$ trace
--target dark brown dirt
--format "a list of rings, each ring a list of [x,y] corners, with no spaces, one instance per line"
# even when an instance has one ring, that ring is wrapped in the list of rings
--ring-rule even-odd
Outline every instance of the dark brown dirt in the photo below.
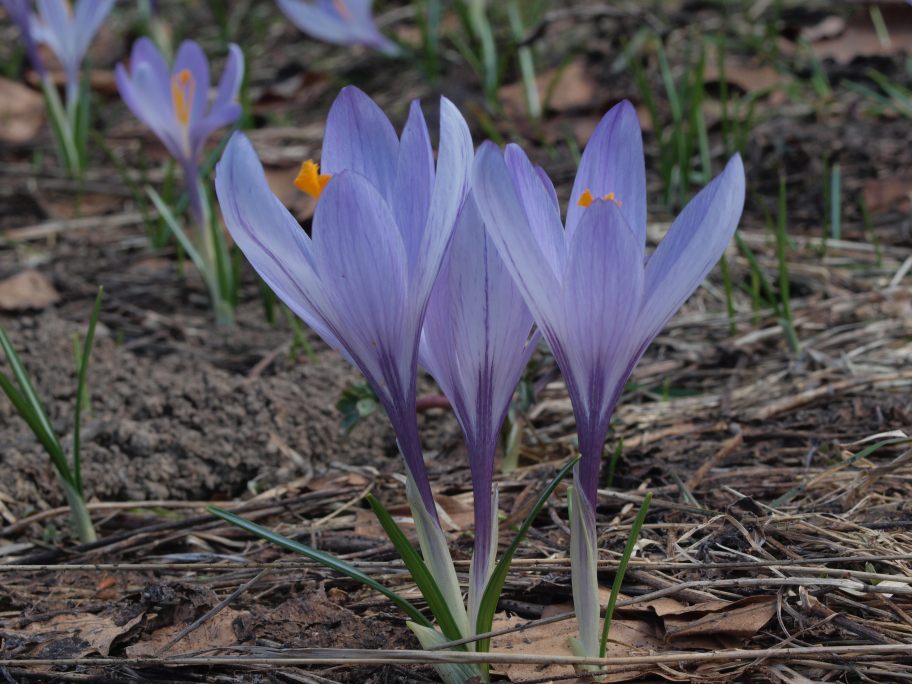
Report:
[[[341,435],[335,402],[346,385],[359,380],[359,375],[331,350],[320,351],[317,363],[288,363],[281,373],[252,380],[204,362],[207,336],[222,341],[227,332],[213,327],[200,331],[202,341],[195,356],[170,352],[155,358],[134,353],[115,343],[109,328],[100,328],[91,371],[92,412],[85,424],[83,460],[90,496],[106,501],[160,499],[201,500],[233,498],[249,490],[257,492],[311,471],[321,472],[329,462],[374,463],[379,455],[394,454],[395,446],[388,426],[380,414],[370,417],[347,437]],[[61,436],[69,438],[75,390],[72,347],[73,335],[84,335],[84,325],[62,319],[56,311],[2,321],[27,366]],[[36,508],[63,503],[47,457],[8,403],[0,404],[0,441],[7,445],[0,453],[0,488],[12,501],[7,503],[18,516]],[[273,330],[270,335],[278,346],[286,340],[287,333]],[[289,449],[297,453],[300,461],[289,455]],[[235,338],[232,345],[244,344]]]

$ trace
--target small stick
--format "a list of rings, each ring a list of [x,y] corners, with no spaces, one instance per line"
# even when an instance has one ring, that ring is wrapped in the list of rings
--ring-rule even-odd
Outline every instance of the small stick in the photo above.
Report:
[[[686,487],[688,491],[693,492],[714,467],[718,466],[738,448],[743,444],[743,433],[739,430],[738,433],[724,442],[714,455],[710,459],[703,463],[687,482]]]
[[[161,657],[177,643],[211,619],[253,585],[270,572],[271,568],[266,568],[249,580],[240,586],[227,597],[216,605],[195,621],[186,627],[156,653],[156,657]]]
[[[808,658],[812,656],[856,661],[891,655],[912,657],[912,644],[879,645],[809,646],[803,647],[748,649],[727,649],[704,652],[677,652],[600,658],[588,657],[495,652],[483,653],[456,651],[320,648],[293,649],[299,655],[279,656],[205,656],[158,658],[79,657],[73,658],[0,659],[0,667],[97,666],[141,667],[155,665],[182,666],[260,666],[390,664],[488,663],[493,664],[585,665],[608,667],[654,664],[681,665],[687,663],[729,662],[765,658],[784,661]]]

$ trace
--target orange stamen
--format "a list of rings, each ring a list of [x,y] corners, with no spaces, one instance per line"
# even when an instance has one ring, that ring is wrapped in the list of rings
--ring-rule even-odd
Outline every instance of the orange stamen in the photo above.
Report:
[[[302,163],[300,171],[294,181],[294,185],[300,190],[310,195],[315,199],[319,199],[326,185],[332,177],[331,174],[319,174],[319,165],[311,160],[308,160]]]
[[[586,188],[580,196],[577,204],[582,207],[587,207],[591,205],[595,199],[590,189]],[[617,199],[614,192],[611,192],[601,197],[602,201],[612,201],[620,208],[623,204],[622,200]]]
[[[177,118],[182,126],[188,126],[190,117],[190,104],[193,101],[195,93],[195,82],[192,75],[188,69],[184,69],[172,77],[171,84],[171,92],[174,109]]]

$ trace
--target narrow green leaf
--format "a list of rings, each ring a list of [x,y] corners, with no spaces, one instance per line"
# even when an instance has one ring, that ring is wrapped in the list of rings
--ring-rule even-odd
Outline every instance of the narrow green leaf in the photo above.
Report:
[[[92,94],[89,75],[91,67],[86,63],[84,70],[84,76],[80,82],[79,99],[76,110],[75,124],[73,128],[73,143],[76,151],[78,167],[77,171],[81,177],[88,164],[88,140],[91,121],[91,104]]]
[[[606,655],[607,643],[610,627],[625,573],[646,517],[652,498],[652,492],[647,492],[637,515],[631,528],[622,557],[618,565],[608,603],[606,607],[600,646],[599,657],[604,658]]]
[[[496,566],[489,580],[479,607],[476,628],[477,633],[485,633],[490,631],[496,609],[507,574],[514,555],[519,545],[525,537],[535,519],[560,482],[569,474],[580,457],[575,457],[565,464],[541,494],[532,509],[519,528],[516,535]],[[482,639],[477,642],[476,648],[477,652],[487,652],[490,647],[490,639]]]
[[[367,495],[367,500],[379,522],[399,554],[438,622],[445,637],[450,640],[458,640],[468,635],[462,634],[436,581],[424,561],[389,513],[373,495]]]
[[[61,476],[73,485],[73,479],[66,462],[65,453],[22,363],[4,330],[0,327],[0,344],[20,389],[21,395],[26,401],[30,409],[29,414],[33,417],[35,426],[39,429],[32,428],[38,438],[45,447],[60,472]]]
[[[72,471],[74,488],[80,496],[84,495],[83,484],[81,474],[81,427],[82,399],[85,394],[89,362],[94,341],[96,325],[99,317],[103,294],[103,288],[99,287],[91,314],[85,339],[82,344],[82,355],[79,367],[73,431]]]
[[[182,228],[174,215],[156,191],[152,187],[147,187],[146,191],[160,215],[176,238],[181,246],[190,257],[196,267],[207,283],[211,290],[213,286],[213,278],[215,274],[210,273],[205,260],[196,248],[193,242]]]
[[[735,232],[735,239],[738,249],[748,262],[750,266],[752,273],[756,275],[759,284],[769,304],[773,308],[775,315],[780,316],[780,310],[777,298],[768,280],[761,267],[757,258],[746,242],[738,232]]]
[[[56,468],[60,470],[61,466],[66,467],[66,461],[62,452],[56,451],[53,443],[44,431],[38,418],[26,399],[10,379],[0,372],[0,387],[10,400],[16,410],[32,431],[52,460]],[[64,477],[65,470],[60,476]]]
[[[78,164],[78,153],[75,148],[68,117],[64,109],[55,85],[48,75],[42,79],[42,88],[60,159],[68,173],[75,174]]]
[[[299,542],[290,539],[237,515],[214,506],[208,506],[208,512],[244,530],[276,545],[304,556],[328,568],[370,587],[385,596],[406,613],[411,620],[420,625],[432,628],[432,623],[411,603],[390,589],[381,584],[353,566],[326,553],[319,551]]]

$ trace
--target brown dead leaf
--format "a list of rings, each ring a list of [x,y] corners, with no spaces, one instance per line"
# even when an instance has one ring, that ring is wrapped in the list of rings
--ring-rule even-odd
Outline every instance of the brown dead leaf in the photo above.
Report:
[[[455,534],[470,528],[474,522],[474,510],[470,498],[467,502],[461,498],[453,497],[441,494],[435,494],[435,500],[438,506],[439,517],[444,531]],[[375,537],[384,535],[382,528],[371,511],[361,509],[357,511],[355,517],[355,534],[366,537]],[[411,534],[414,530],[414,523],[411,510],[406,502],[387,507],[388,512],[407,534]]]
[[[846,29],[846,22],[843,17],[832,15],[824,18],[816,24],[810,26],[802,27],[800,34],[803,39],[811,43],[817,42],[821,40],[832,39],[836,38]]]
[[[7,311],[18,311],[36,309],[43,309],[59,301],[60,296],[46,276],[36,270],[30,269],[0,281],[0,310]]]
[[[912,173],[908,172],[901,174],[884,178],[867,179],[863,187],[863,194],[866,206],[870,212],[875,213],[892,210],[907,211],[912,207]]]
[[[575,655],[569,647],[569,638],[577,636],[578,632],[575,620],[573,619],[496,637],[492,641],[492,651],[502,653],[567,656]],[[662,641],[654,626],[646,621],[632,620],[614,620],[611,626],[607,648],[607,657],[617,657],[631,655],[638,650],[646,653],[662,648]],[[540,665],[511,664],[493,666],[493,672],[507,676],[512,682],[552,677],[564,677],[574,674],[573,667],[565,665]],[[606,673],[600,681],[617,682],[634,680],[654,672],[649,666],[636,665]],[[493,630],[512,627],[525,623],[523,619],[500,614],[495,617]],[[569,605],[553,606],[555,612],[564,612],[573,608]]]
[[[618,610],[611,625],[607,650],[608,658],[667,650],[671,642],[674,648],[709,650],[721,647],[731,648],[740,645],[755,634],[775,615],[776,599],[771,596],[755,596],[732,602],[720,600],[689,606],[671,598],[666,598],[630,605]],[[577,623],[571,619],[493,638],[494,651],[526,654],[572,656],[568,638],[577,636]],[[495,672],[505,675],[512,681],[573,675],[571,666],[514,665],[495,666]],[[657,673],[646,664],[608,673],[604,681],[615,682],[626,681]],[[523,619],[501,615],[496,616],[493,629],[512,627],[525,623]],[[545,607],[542,618],[570,611],[573,607],[569,604],[557,604]],[[599,587],[600,602],[607,603],[610,592],[607,588]]]
[[[0,140],[7,143],[20,144],[32,140],[37,134],[43,125],[45,116],[44,101],[41,95],[27,86],[4,78],[0,78]]]
[[[748,93],[768,90],[783,83],[786,77],[771,66],[761,64],[739,57],[727,56],[724,65],[724,74],[727,83],[732,84]],[[707,58],[704,80],[708,83],[720,82],[722,76],[716,60]]]
[[[53,219],[65,219],[82,218],[90,216],[100,216],[120,209],[123,205],[123,198],[115,194],[95,192],[85,192],[81,197],[80,202],[74,202],[72,195],[48,195],[41,193],[36,198],[41,208]]]
[[[912,16],[910,18],[908,4],[881,6],[882,15],[889,34],[889,41],[883,43],[876,30],[867,7],[862,5],[845,23],[845,30],[825,39],[827,32],[821,32],[821,39],[811,43],[811,48],[818,59],[831,59],[840,64],[847,64],[858,58],[867,57],[890,56],[904,52],[908,53],[912,40]],[[835,28],[835,22],[830,29]],[[795,45],[792,50],[798,50]]]
[[[617,609],[617,615],[632,618],[646,619],[650,615],[657,619],[665,641],[674,642],[675,647],[708,649],[738,646],[758,632],[775,614],[776,597],[762,595],[744,598],[734,602],[715,600],[692,605],[683,604],[673,599],[665,598],[625,606]],[[602,603],[607,601],[602,594]]]
[[[118,582],[116,577],[108,575],[102,578],[96,585],[96,598],[103,600],[113,600],[119,597]]]
[[[237,645],[239,641],[237,634],[242,631],[241,624],[251,616],[249,612],[225,608],[192,632],[187,635],[167,650],[167,655],[180,655],[215,647],[227,647]],[[149,657],[154,656],[185,628],[187,624],[174,624],[154,631],[149,637],[127,647],[126,652],[127,657]]]
[[[38,658],[76,658],[96,654],[107,657],[115,640],[133,629],[143,617],[143,612],[121,623],[116,612],[97,614],[86,613],[57,615],[47,620],[32,622],[22,629],[14,630],[0,630],[0,638],[6,645],[15,644],[17,655]]]
[[[353,472],[346,472],[344,473],[337,473],[309,480],[307,484],[307,489],[311,491],[318,491],[330,489],[342,489],[350,487],[361,488],[366,487],[370,481],[363,475]]]
[[[708,638],[718,641],[721,646],[733,649],[755,635],[776,613],[776,597],[764,595],[749,597],[721,606],[716,602],[694,605],[685,610],[662,616],[666,639],[678,645],[682,642]]]
[[[562,112],[589,107],[594,104],[597,89],[595,80],[587,70],[584,60],[580,59],[573,62],[561,71],[554,69],[543,72],[536,77],[537,90],[544,104],[549,88],[553,87],[548,104],[551,111]],[[507,115],[512,117],[523,116],[526,112],[526,105],[524,85],[521,81],[503,86],[499,89],[499,96]]]

